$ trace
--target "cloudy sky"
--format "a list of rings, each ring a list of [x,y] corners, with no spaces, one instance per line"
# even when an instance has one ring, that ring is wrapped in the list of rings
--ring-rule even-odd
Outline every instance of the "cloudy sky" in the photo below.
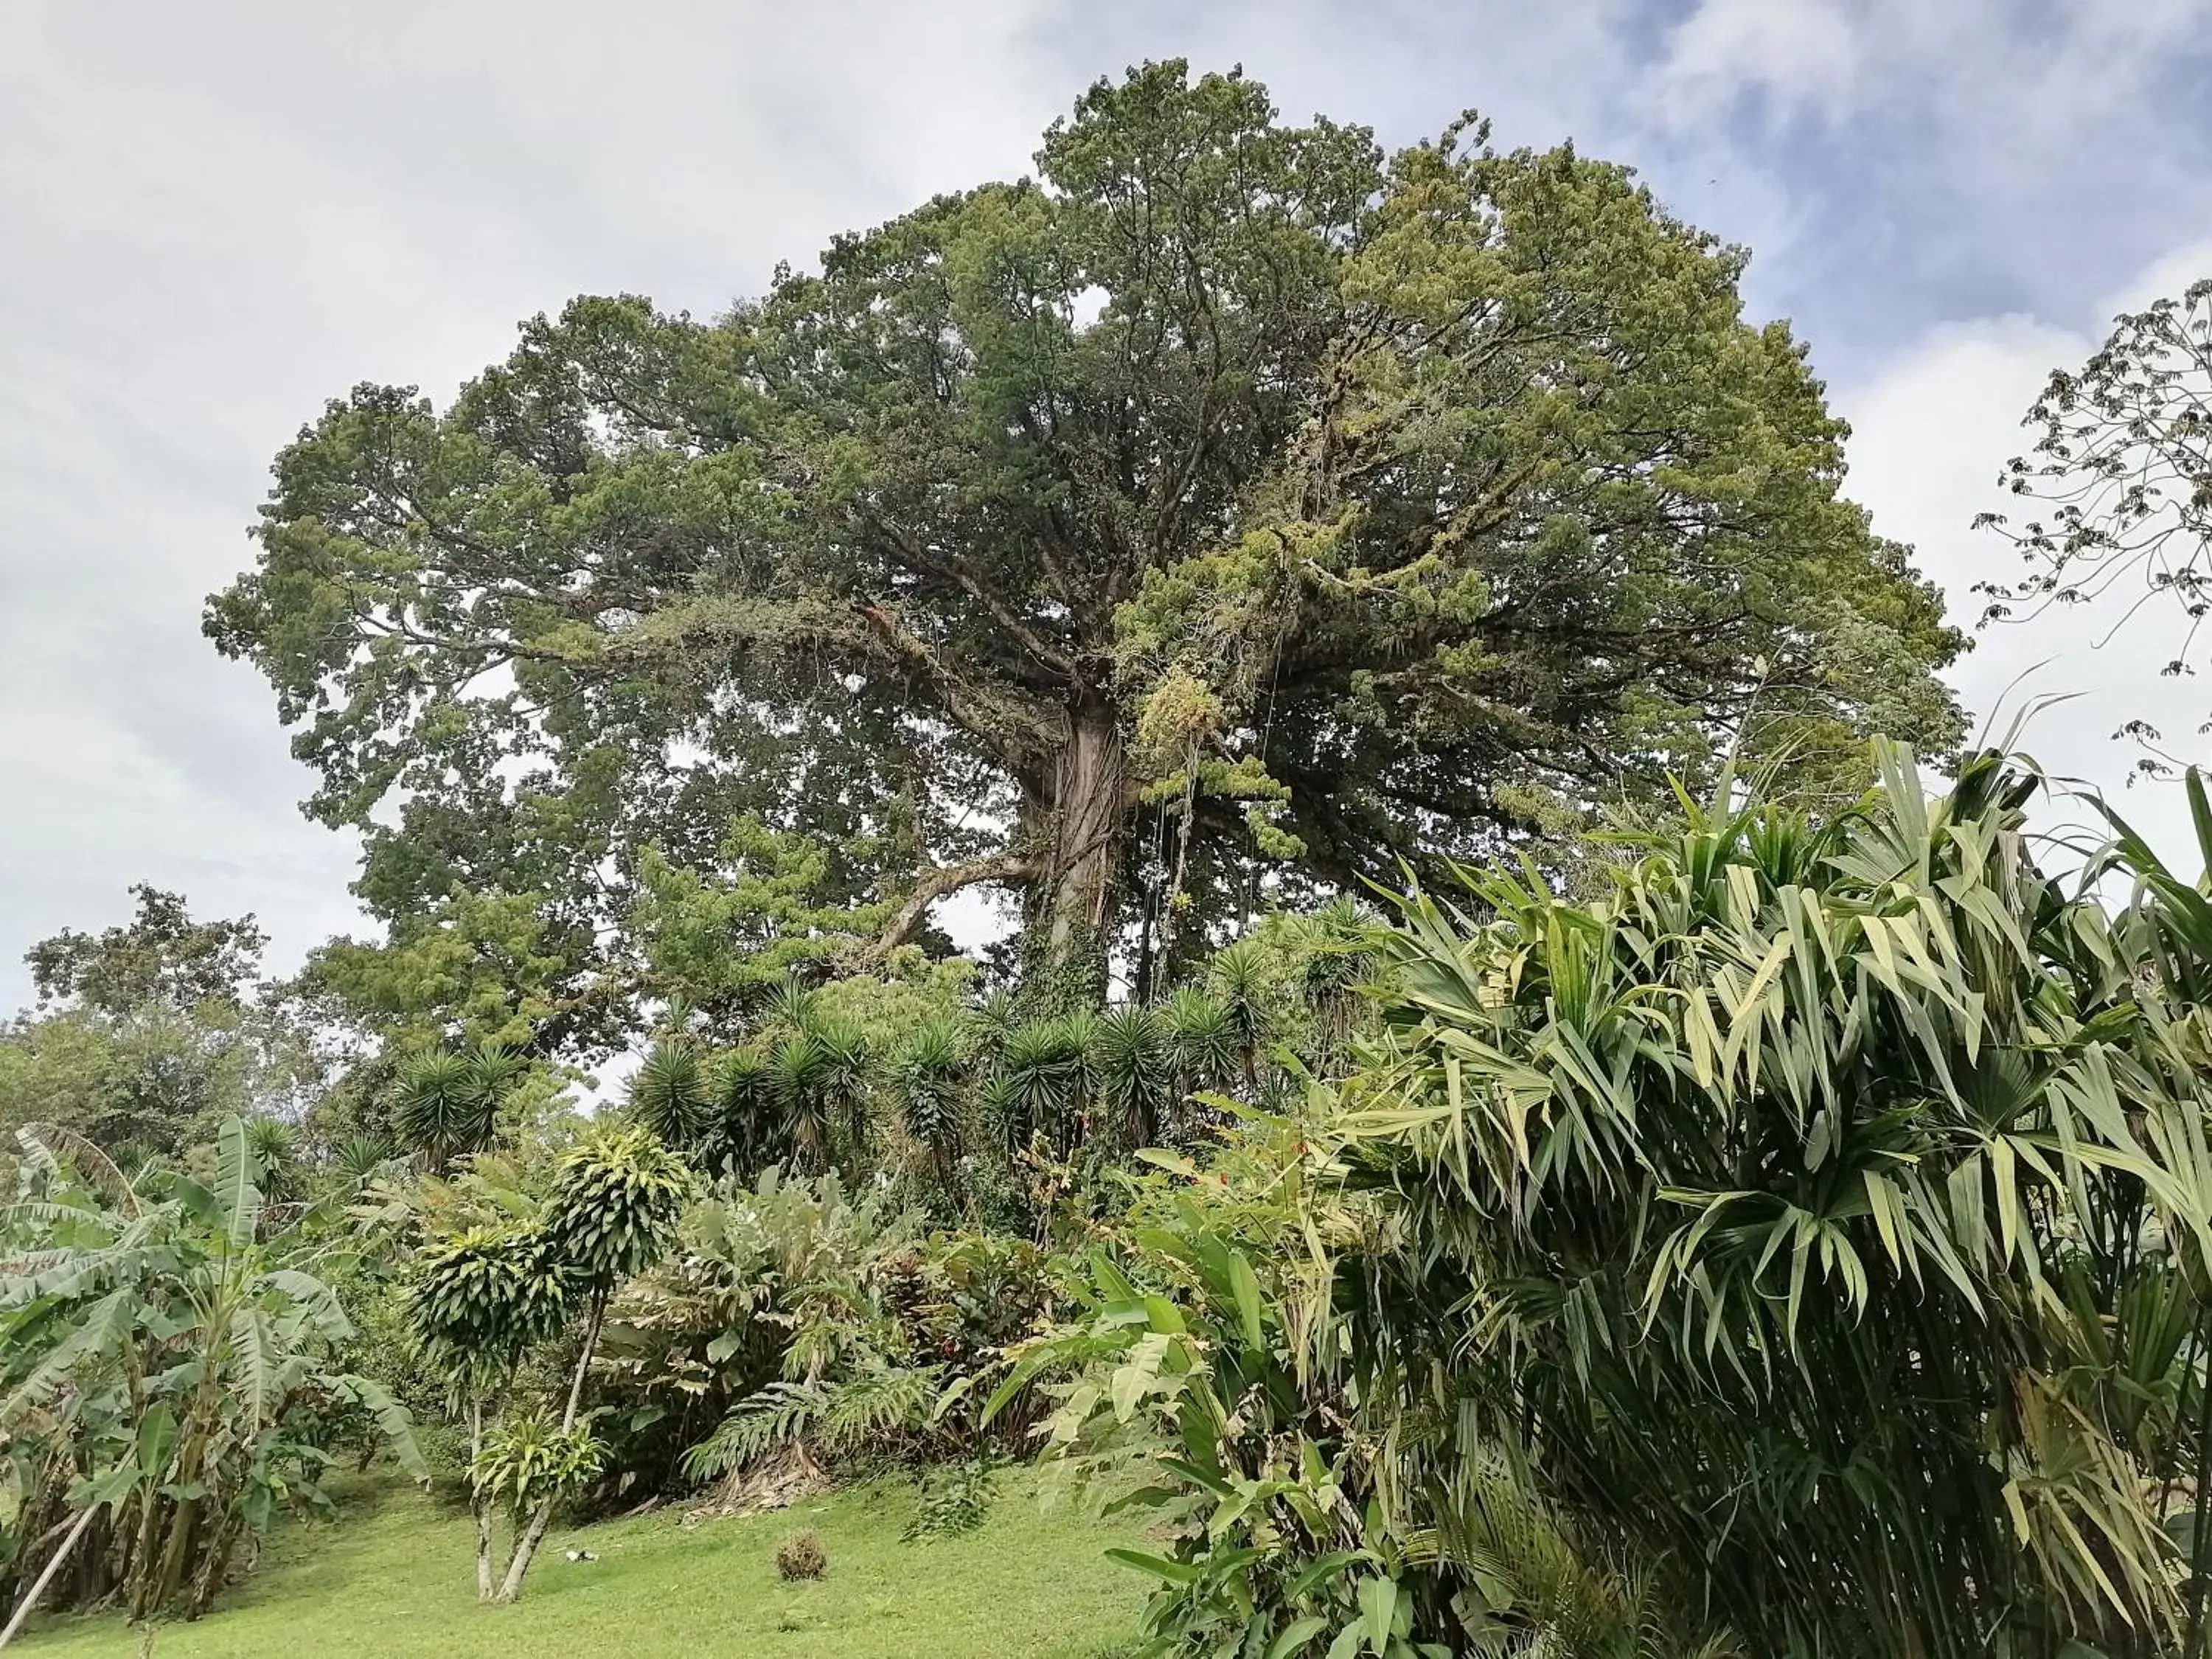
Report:
[[[582,291],[630,291],[709,313],[844,228],[881,221],[937,191],[1024,171],[1038,131],[1090,81],[1148,56],[1246,66],[1298,118],[1319,110],[1409,141],[1475,106],[1509,144],[1561,141],[1635,164],[1671,207],[1756,253],[1747,289],[1755,313],[1792,319],[1856,430],[1850,489],[1973,615],[1968,584],[2009,556],[1967,528],[2045,372],[2086,356],[2114,312],[2212,270],[2212,0],[630,0],[620,6],[561,0],[9,0],[0,6],[0,1010],[25,999],[21,948],[54,927],[120,920],[134,879],[183,889],[204,913],[257,912],[276,939],[277,966],[352,922],[352,847],[298,815],[306,787],[252,670],[218,660],[198,633],[201,599],[240,568],[270,455],[326,398],[362,380],[416,383],[441,395],[507,349],[515,321]],[[2084,694],[2036,722],[2029,744],[2052,769],[2117,787],[2132,756],[2106,738],[2124,717],[2147,713],[2188,745],[2212,684],[2160,679],[2159,628],[2146,623],[2103,648],[2081,617],[1986,636],[1956,678],[1978,711],[2043,658],[2029,690]],[[2127,807],[2170,823],[2166,804],[2136,790]]]

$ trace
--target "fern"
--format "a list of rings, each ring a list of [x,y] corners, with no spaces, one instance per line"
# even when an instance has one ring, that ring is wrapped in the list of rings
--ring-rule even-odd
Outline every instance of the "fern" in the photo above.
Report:
[[[848,1455],[890,1434],[926,1426],[939,1394],[939,1369],[879,1364],[836,1382],[778,1381],[767,1385],[736,1405],[708,1437],[684,1454],[683,1468],[688,1478],[702,1480],[716,1479],[743,1468],[771,1449],[807,1442],[830,1455]]]
[[[819,1438],[825,1450],[840,1454],[855,1450],[885,1436],[927,1425],[942,1386],[939,1370],[937,1367],[906,1367],[886,1364],[871,1368],[833,1387],[823,1414]]]
[[[769,1449],[797,1443],[827,1407],[828,1394],[819,1384],[776,1381],[767,1385],[736,1405],[707,1439],[687,1450],[682,1461],[685,1475],[700,1480],[717,1479],[747,1465]]]

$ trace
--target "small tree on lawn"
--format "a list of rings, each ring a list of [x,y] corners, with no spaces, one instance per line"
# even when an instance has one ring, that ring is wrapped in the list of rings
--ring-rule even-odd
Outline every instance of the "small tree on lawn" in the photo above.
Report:
[[[476,1523],[479,1600],[493,1600],[492,1518],[495,1497],[475,1479],[485,1453],[485,1407],[497,1405],[529,1349],[557,1337],[569,1317],[570,1279],[534,1228],[473,1228],[433,1243],[420,1256],[406,1304],[407,1322],[421,1355],[444,1382],[451,1405],[468,1423],[472,1510]]]

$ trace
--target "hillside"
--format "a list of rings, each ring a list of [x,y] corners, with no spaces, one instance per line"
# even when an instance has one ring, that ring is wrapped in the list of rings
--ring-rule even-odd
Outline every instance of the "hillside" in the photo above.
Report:
[[[162,1626],[151,1645],[158,1659],[265,1659],[341,1652],[359,1659],[538,1659],[539,1656],[618,1655],[623,1659],[767,1653],[793,1659],[1104,1659],[1133,1635],[1143,1583],[1102,1557],[1114,1535],[1063,1505],[1044,1514],[1027,1492],[1010,1492],[980,1533],[908,1544],[900,1538],[915,1499],[904,1484],[862,1486],[777,1515],[684,1527],[672,1512],[613,1522],[554,1537],[520,1604],[497,1609],[475,1604],[469,1522],[394,1480],[350,1488],[337,1522],[284,1528],[259,1570],[204,1621]],[[37,1659],[141,1659],[143,1635],[112,1616],[42,1620],[20,1648]],[[817,1528],[828,1548],[831,1569],[821,1583],[791,1586],[778,1580],[771,1559],[777,1540],[800,1524]],[[598,1560],[570,1564],[562,1552],[581,1546]]]

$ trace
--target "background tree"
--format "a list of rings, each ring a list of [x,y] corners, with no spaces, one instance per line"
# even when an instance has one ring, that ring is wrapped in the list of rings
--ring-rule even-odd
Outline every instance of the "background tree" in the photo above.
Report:
[[[408,388],[358,387],[278,457],[257,568],[210,605],[216,644],[262,666],[321,782],[312,810],[366,836],[363,898],[402,937],[463,893],[528,899],[532,971],[565,1043],[606,1040],[607,927],[633,900],[647,844],[678,867],[714,872],[733,818],[811,833],[831,851],[825,893],[885,905],[879,947],[915,933],[945,893],[994,882],[1018,894],[1047,963],[1099,939],[1248,906],[1263,866],[1328,883],[1552,829],[1597,800],[1698,770],[1763,684],[1765,746],[1829,787],[1839,738],[1876,719],[1940,748],[1955,737],[1956,713],[1931,674],[1957,647],[1934,594],[1838,495],[1841,435],[1787,330],[1741,320],[1737,255],[1668,216],[1620,170],[1571,153],[1495,155],[1468,129],[1386,162],[1364,129],[1280,123],[1258,85],[1164,63],[1097,87],[1044,137],[1036,179],[978,186],[833,244],[822,262],[708,325],[629,298],[577,300],[439,412]]]
[[[1976,584],[1990,599],[1984,623],[2052,606],[2085,605],[2116,587],[2142,586],[2142,602],[2159,599],[2178,605],[2192,623],[2181,654],[2165,665],[2169,676],[2197,672],[2190,659],[2199,624],[2212,610],[2212,277],[2138,313],[2120,317],[2101,349],[2078,370],[2056,369],[2023,422],[2038,434],[2030,454],[2011,459],[1998,482],[2013,495],[2039,505],[2040,515],[2014,526],[2003,514],[1984,514],[1977,523],[1994,529],[2022,553],[2028,572],[2015,581]],[[2154,744],[2161,734],[2140,720],[2124,729]]]
[[[183,896],[141,884],[132,889],[137,911],[131,923],[90,934],[69,928],[34,944],[25,955],[41,1001],[0,1027],[0,1133],[33,1124],[52,1125],[80,1133],[126,1164],[149,1154],[175,1154],[210,1136],[224,1115],[299,1120],[323,1093],[336,1059],[325,1040],[278,988],[256,985],[265,939],[252,917],[196,922]]]
[[[121,1015],[155,1001],[183,1012],[212,1001],[240,1006],[258,972],[267,939],[252,916],[195,923],[183,896],[138,883],[129,890],[137,902],[134,921],[94,935],[67,928],[33,945],[25,954],[40,1002],[70,1001],[101,1012]]]

